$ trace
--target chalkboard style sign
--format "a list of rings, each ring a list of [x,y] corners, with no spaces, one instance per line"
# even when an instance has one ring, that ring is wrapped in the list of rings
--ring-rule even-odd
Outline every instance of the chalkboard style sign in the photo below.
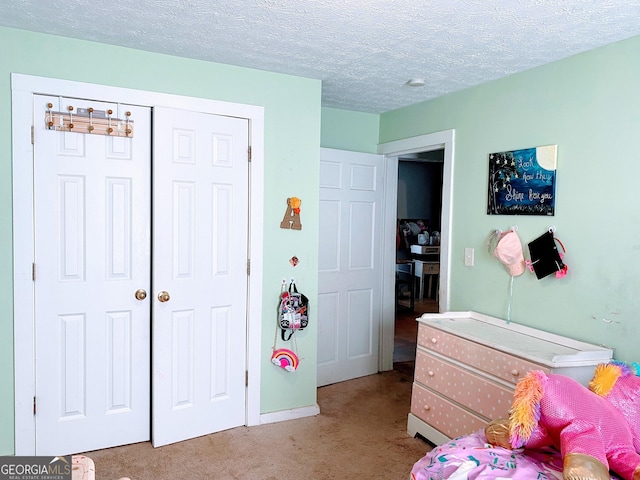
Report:
[[[555,195],[557,152],[557,144],[539,147],[493,153],[489,155],[487,215],[536,215],[553,216],[555,208]]]

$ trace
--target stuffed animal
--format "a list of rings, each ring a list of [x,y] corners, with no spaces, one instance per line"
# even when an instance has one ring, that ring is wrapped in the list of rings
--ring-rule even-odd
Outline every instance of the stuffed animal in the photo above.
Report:
[[[640,453],[640,364],[636,363],[627,364],[619,361],[612,361],[606,364],[601,364],[596,367],[593,379],[588,386],[590,390],[606,399],[620,411],[627,420],[632,432],[635,450]]]
[[[519,448],[536,449],[545,446],[553,446],[559,449],[563,457],[563,479],[568,480],[610,480],[609,469],[625,480],[640,480],[640,455],[636,452],[634,432],[626,417],[619,409],[624,404],[615,405],[604,396],[595,393],[572,378],[556,374],[547,374],[541,371],[534,371],[528,373],[516,386],[509,418],[493,421],[486,427],[485,432],[489,443],[507,448]],[[636,405],[633,412],[637,412],[640,407],[640,390],[639,386]],[[597,373],[592,383],[596,382]],[[611,396],[611,388],[607,394]]]

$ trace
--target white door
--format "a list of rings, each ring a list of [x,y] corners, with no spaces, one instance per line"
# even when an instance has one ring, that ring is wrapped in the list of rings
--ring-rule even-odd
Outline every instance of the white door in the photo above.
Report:
[[[153,235],[151,227],[151,121],[149,108],[34,95],[34,148],[36,399],[36,455],[60,455],[153,439],[156,446],[245,424],[248,180],[248,120],[158,108],[156,113],[153,170]],[[134,124],[134,138],[51,131],[45,128],[45,112],[50,101],[54,111],[68,112],[68,107],[115,111],[122,119],[129,110]],[[151,371],[151,317],[153,312],[153,378]],[[138,289],[148,293],[145,299],[136,299]]]
[[[36,393],[35,404],[36,454],[41,455],[59,455],[148,440],[150,427],[150,307],[149,299],[137,300],[134,293],[139,289],[150,291],[149,237],[150,233],[150,110],[146,108],[36,95],[34,99],[34,147],[35,311]],[[45,129],[45,112],[50,102],[53,110],[67,112],[68,107],[115,111],[113,115],[123,117],[128,110],[135,122],[135,138],[61,132]]]
[[[382,156],[377,155],[326,149],[321,149],[320,165],[319,242],[318,350],[318,386],[334,383],[375,373],[379,370],[379,345],[382,310],[382,217],[383,193]]]
[[[246,398],[245,376],[246,364],[246,343],[248,176],[248,120],[157,107],[154,111],[154,129],[163,133],[154,137],[153,206],[154,229],[153,246],[153,402],[152,441],[157,446],[245,424]]]

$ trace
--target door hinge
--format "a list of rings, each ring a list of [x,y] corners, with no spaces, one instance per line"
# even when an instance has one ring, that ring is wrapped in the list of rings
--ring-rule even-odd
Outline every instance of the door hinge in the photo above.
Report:
[[[251,162],[252,160],[252,148],[250,145],[248,148],[248,161]]]
[[[31,144],[34,145],[34,126],[31,126]]]
[[[32,263],[32,281],[35,281],[36,273],[36,268],[35,263]]]
[[[251,261],[249,258],[247,261],[247,275],[250,276],[251,270]]]
[[[36,398],[34,395],[33,400],[33,414],[35,417],[36,413]]]
[[[245,386],[248,386],[248,370],[246,370],[245,373]]]

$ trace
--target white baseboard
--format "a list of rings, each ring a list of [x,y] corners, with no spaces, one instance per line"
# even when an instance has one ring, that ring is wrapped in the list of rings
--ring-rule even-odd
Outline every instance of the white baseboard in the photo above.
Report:
[[[293,409],[273,412],[262,414],[260,416],[260,424],[274,423],[289,420],[303,418],[313,416],[320,414],[320,409],[318,404],[315,405]]]

